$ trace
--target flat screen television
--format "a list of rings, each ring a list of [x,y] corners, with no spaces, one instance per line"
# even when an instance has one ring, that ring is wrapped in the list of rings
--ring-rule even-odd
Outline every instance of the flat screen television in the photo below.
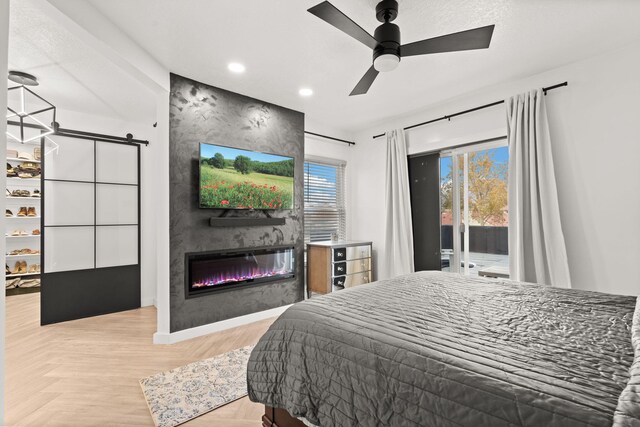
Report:
[[[294,159],[289,157],[204,143],[200,143],[199,177],[199,204],[201,208],[224,209],[231,209],[282,210],[293,209],[294,185]]]

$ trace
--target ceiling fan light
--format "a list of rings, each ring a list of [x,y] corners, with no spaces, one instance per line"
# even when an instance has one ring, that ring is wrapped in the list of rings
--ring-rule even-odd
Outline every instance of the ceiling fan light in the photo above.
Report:
[[[397,55],[391,54],[382,54],[374,59],[374,63],[373,64],[375,69],[380,72],[386,72],[394,70],[398,65],[401,59]]]

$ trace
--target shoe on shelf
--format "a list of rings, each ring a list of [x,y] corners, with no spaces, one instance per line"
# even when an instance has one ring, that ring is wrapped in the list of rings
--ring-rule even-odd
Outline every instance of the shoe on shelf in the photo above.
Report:
[[[5,213],[5,217],[12,217],[14,216],[11,210],[7,209],[6,209]]]
[[[16,177],[18,174],[15,168],[12,167],[10,163],[6,163],[7,178],[8,177]]]
[[[26,162],[22,162],[20,166],[19,166],[22,171],[31,172],[39,172],[39,165],[33,162],[27,161]]]
[[[8,265],[7,264],[5,265],[6,269],[5,271],[7,275],[12,273],[11,272],[11,271]]]
[[[27,265],[26,261],[16,261],[15,266],[13,273],[14,274],[26,274],[27,272]]]
[[[37,198],[41,197],[41,195],[40,190],[36,189],[33,192],[32,197],[39,197]]]
[[[30,197],[30,192],[27,190],[14,190],[11,194],[12,197]]]
[[[35,229],[32,231],[32,235],[40,235],[41,233],[39,229]]]
[[[37,215],[35,207],[28,207],[27,214],[28,217],[36,217]]]
[[[24,236],[28,236],[28,234],[26,231],[19,229],[12,231],[11,237],[12,236],[17,237]]]
[[[40,271],[40,265],[38,264],[33,264],[29,266],[28,271],[30,273],[39,273]]]
[[[16,215],[16,216],[20,217],[24,217],[27,216],[27,208],[25,207],[21,207]]]
[[[6,281],[5,289],[12,289],[18,287],[19,287],[21,280],[20,278],[14,278]]]
[[[36,287],[40,286],[40,280],[38,279],[23,279],[20,283],[19,287],[24,288],[29,288]]]

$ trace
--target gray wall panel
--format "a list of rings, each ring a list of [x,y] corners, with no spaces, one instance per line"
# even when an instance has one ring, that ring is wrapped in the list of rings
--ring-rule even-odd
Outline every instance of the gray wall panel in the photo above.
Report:
[[[173,332],[293,303],[303,299],[303,173],[304,151],[304,114],[171,74],[170,123],[170,328]],[[223,211],[212,209],[198,209],[198,163],[200,142],[216,144],[295,157],[295,208],[290,211],[270,211],[274,217],[284,217],[286,221],[284,226],[209,227],[209,217],[220,215]],[[225,292],[219,292],[185,300],[185,253],[251,247],[261,247],[271,245],[295,245],[297,270],[295,279]],[[229,217],[264,217],[263,212],[229,211]]]

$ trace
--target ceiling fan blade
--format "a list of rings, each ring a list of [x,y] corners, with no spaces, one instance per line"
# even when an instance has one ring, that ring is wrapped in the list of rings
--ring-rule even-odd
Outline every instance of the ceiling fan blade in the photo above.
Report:
[[[379,73],[373,66],[371,66],[352,91],[349,96],[357,95],[366,94],[369,89]]]
[[[374,37],[353,21],[328,1],[325,1],[307,10],[309,12],[347,34],[361,42],[372,49],[376,47],[377,43]]]
[[[482,27],[415,42],[400,46],[401,57],[428,54],[488,48],[490,44],[495,25]]]

